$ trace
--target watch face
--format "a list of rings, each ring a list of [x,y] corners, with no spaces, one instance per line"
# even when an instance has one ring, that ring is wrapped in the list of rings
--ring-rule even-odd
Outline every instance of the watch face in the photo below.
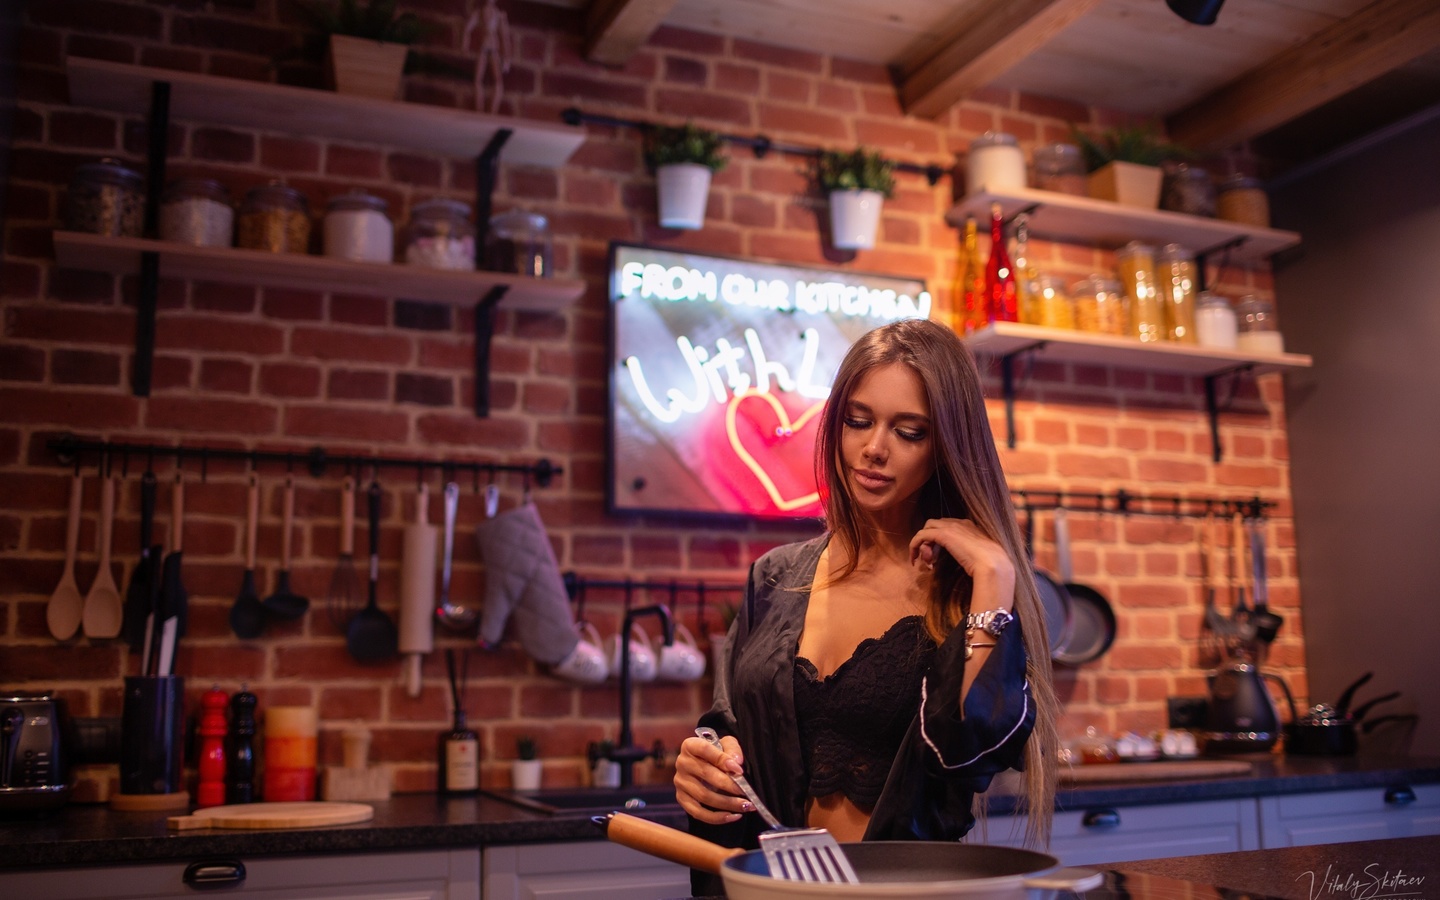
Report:
[[[991,634],[998,636],[1003,630],[1014,618],[1012,614],[1003,610],[995,610],[990,615],[989,620],[985,626],[985,630]]]

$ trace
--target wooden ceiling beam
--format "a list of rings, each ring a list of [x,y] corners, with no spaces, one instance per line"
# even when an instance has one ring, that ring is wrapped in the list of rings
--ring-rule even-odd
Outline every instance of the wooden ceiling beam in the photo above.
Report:
[[[899,64],[898,94],[902,108],[909,114],[929,118],[937,118],[969,93],[993,80],[1047,43],[1077,19],[1098,4],[1101,0],[994,0],[978,5],[971,15],[955,24],[941,41],[939,50],[925,58]]]
[[[1173,141],[1204,151],[1221,150],[1276,127],[1403,65],[1440,46],[1440,4],[1433,0],[1381,0],[1336,23],[1171,116],[1166,121],[1168,135]]]
[[[587,60],[601,64],[619,66],[624,65],[664,21],[678,0],[592,0],[586,12],[586,35],[584,55]]]

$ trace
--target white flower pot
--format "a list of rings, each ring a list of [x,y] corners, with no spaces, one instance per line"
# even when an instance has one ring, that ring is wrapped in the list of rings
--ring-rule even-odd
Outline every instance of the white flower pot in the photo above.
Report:
[[[340,35],[330,35],[330,71],[336,92],[387,100],[400,100],[403,71],[410,47],[404,44],[377,41]]]
[[[884,198],[883,193],[866,190],[846,190],[830,192],[830,206],[832,242],[837,249],[869,249],[873,247]]]
[[[512,789],[519,791],[529,791],[539,789],[541,785],[543,765],[542,760],[536,759],[512,761]]]
[[[1164,171],[1158,167],[1115,161],[1090,174],[1087,179],[1087,191],[1092,198],[1112,201],[1132,208],[1157,209],[1160,197]]]
[[[659,222],[662,227],[692,230],[699,230],[703,225],[712,173],[708,167],[694,163],[676,163],[658,167],[656,172],[659,215]]]

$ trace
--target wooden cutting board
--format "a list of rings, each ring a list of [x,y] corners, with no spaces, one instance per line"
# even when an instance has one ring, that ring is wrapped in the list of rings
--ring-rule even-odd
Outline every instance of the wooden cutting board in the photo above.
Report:
[[[1086,784],[1148,780],[1170,780],[1231,775],[1249,775],[1253,769],[1251,763],[1239,760],[1172,760],[1103,764],[1092,764],[1060,768],[1060,781],[1074,784]]]
[[[306,801],[308,802],[264,802],[211,807],[198,810],[193,815],[168,817],[167,823],[170,830],[187,830],[205,828],[238,829],[272,829],[303,828],[356,823],[370,820],[375,814],[371,805],[359,803]]]

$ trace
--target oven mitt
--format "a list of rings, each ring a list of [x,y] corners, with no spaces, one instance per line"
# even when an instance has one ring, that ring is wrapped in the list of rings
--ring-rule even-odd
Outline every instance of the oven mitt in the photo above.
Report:
[[[478,638],[482,644],[493,646],[501,640],[508,620],[513,612],[518,637],[524,650],[538,662],[553,666],[570,657],[580,640],[573,622],[568,596],[547,534],[534,504],[526,502],[514,509],[484,520],[477,526],[476,537],[486,570],[486,589]]]

